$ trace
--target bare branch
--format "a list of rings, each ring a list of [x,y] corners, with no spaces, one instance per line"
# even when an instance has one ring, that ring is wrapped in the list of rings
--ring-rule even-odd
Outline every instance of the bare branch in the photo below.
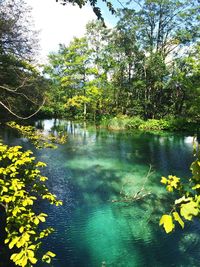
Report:
[[[37,103],[31,99],[25,94],[21,92],[17,92],[18,89],[24,86],[22,85],[21,85],[15,89],[14,90],[7,87],[3,86],[0,85],[0,88],[9,92],[12,93],[23,96],[25,98],[32,103],[36,105],[37,105]]]
[[[148,179],[152,174],[153,173],[152,171],[152,167],[150,164],[149,170],[142,185],[142,186],[139,191],[132,195],[133,194],[127,194],[124,189],[124,187],[128,182],[123,185],[121,190],[120,192],[120,196],[121,194],[123,198],[119,200],[111,200],[112,203],[118,202],[122,202],[127,203],[139,200],[151,194],[150,192],[144,192],[146,183]]]
[[[1,105],[10,113],[19,119],[24,119],[22,120],[28,119],[32,117],[38,113],[44,105],[46,100],[46,98],[44,98],[42,103],[36,111],[30,115],[26,117],[24,117],[20,116],[15,113],[9,108],[1,101],[0,100],[0,105]]]

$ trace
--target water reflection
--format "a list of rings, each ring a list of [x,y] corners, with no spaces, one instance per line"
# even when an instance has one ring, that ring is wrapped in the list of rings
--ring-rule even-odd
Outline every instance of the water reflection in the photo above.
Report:
[[[63,207],[58,208],[42,206],[37,208],[45,209],[49,214],[48,224],[55,227],[56,233],[49,237],[45,248],[56,252],[57,256],[52,265],[56,267],[101,267],[103,261],[108,267],[177,266],[198,266],[200,258],[198,250],[200,244],[199,231],[199,223],[187,224],[184,233],[177,227],[176,232],[171,235],[166,235],[158,225],[159,218],[162,213],[169,210],[170,196],[165,194],[165,190],[160,183],[160,175],[175,174],[185,178],[190,174],[188,168],[192,160],[192,137],[176,135],[162,135],[137,132],[109,132],[105,130],[82,124],[57,120],[36,121],[37,128],[55,132],[64,131],[68,133],[68,139],[66,144],[58,146],[58,149],[37,151],[39,159],[49,163],[45,173],[49,178],[48,184],[50,188],[64,203]],[[141,189],[151,163],[155,172],[147,179],[146,188],[152,194],[147,197],[131,204],[123,203],[112,203],[111,200],[120,198],[119,194],[122,187],[127,181],[131,181],[129,189],[133,193]],[[6,138],[7,142],[14,142],[11,135]],[[15,142],[23,142],[23,140],[15,138]]]

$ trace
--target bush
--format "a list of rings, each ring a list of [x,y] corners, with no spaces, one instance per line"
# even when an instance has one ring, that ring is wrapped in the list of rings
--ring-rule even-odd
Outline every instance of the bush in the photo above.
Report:
[[[138,129],[140,125],[144,123],[144,122],[141,118],[137,116],[137,117],[130,118],[127,123],[126,126],[126,128],[131,129]]]
[[[149,119],[146,121],[142,120],[139,116],[133,117],[129,117],[126,115],[117,115],[116,117],[112,118],[109,116],[103,117],[101,120],[100,125],[109,129],[114,130],[136,129],[138,129],[144,131],[186,131],[193,130],[197,129],[197,123],[194,123],[189,121],[184,118],[175,118],[171,117],[164,119]]]
[[[154,119],[150,119],[142,123],[139,127],[140,130],[146,130],[144,131],[153,130],[168,130],[170,129],[170,125],[168,121],[167,120],[159,119],[161,120]]]
[[[108,129],[117,130],[121,130],[126,129],[127,117],[128,116],[117,116],[119,117],[115,117],[110,120],[109,120],[108,124],[107,128],[108,126]]]

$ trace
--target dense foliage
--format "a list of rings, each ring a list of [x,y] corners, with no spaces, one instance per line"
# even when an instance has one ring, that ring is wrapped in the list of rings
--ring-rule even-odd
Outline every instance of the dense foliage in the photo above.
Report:
[[[30,9],[24,1],[16,0],[1,0],[0,3],[0,93],[0,105],[1,119],[9,113],[16,115],[20,118],[27,117],[42,105],[44,97],[44,92],[46,88],[46,83],[44,78],[40,74],[36,67],[32,66],[35,64],[34,58],[38,50],[38,37],[37,33],[33,28],[31,17]]]
[[[47,104],[44,110],[47,114],[58,116],[97,118],[107,114],[115,116],[119,114],[134,116],[139,116],[144,119],[160,119],[169,117],[191,119],[195,122],[199,120],[200,95],[199,84],[199,30],[198,1],[183,1],[169,0],[165,1],[158,0],[154,1],[133,1],[128,7],[118,11],[118,24],[112,29],[104,28],[102,23],[91,22],[87,26],[87,31],[84,38],[76,38],[67,46],[62,45],[57,53],[49,54],[49,64],[45,67],[45,71],[49,76],[51,84],[48,96]]]
[[[45,184],[47,177],[43,176],[40,171],[40,168],[46,166],[46,164],[42,162],[37,162],[31,151],[23,151],[21,147],[19,146],[10,147],[6,145],[0,144],[0,172],[1,176],[0,181],[0,186],[1,190],[0,197],[0,205],[3,206],[6,217],[6,227],[7,237],[5,242],[12,251],[11,259],[16,265],[24,267],[25,266],[30,266],[35,265],[39,258],[37,254],[41,244],[41,239],[49,235],[53,230],[52,228],[47,228],[39,231],[39,225],[46,221],[47,214],[43,213],[37,213],[34,208],[37,202],[41,200],[41,199],[46,200],[51,204],[59,205],[63,203],[57,200],[55,195],[51,194]],[[49,251],[41,257],[43,261],[50,262],[51,258],[55,256],[55,254]]]
[[[66,117],[97,120],[111,129],[171,130],[176,129],[183,129],[191,127],[191,123],[199,123],[200,105],[200,91],[199,80],[200,76],[199,7],[199,1],[177,0],[154,0],[130,1],[127,7],[118,11],[118,22],[113,29],[106,28],[103,22],[90,22],[87,26],[86,33],[83,38],[74,38],[68,46],[60,45],[59,51],[49,55],[49,62],[44,68],[44,77],[35,66],[34,56],[37,52],[37,34],[32,28],[29,9],[24,1],[16,0],[0,0],[0,119],[7,118],[8,112],[21,119],[28,118],[42,108],[42,114],[57,117]],[[41,240],[52,232],[52,228],[41,230],[39,225],[46,221],[47,213],[37,213],[34,208],[41,199],[56,205],[61,204],[45,185],[47,178],[41,174],[40,169],[46,165],[42,162],[37,162],[31,151],[24,151],[20,146],[10,147],[0,143],[0,202],[6,217],[6,231],[7,237],[5,242],[12,251],[11,259],[18,266],[32,266],[39,260],[38,251],[41,245]],[[197,148],[196,154],[197,158],[191,165],[192,175],[189,182],[172,175],[162,178],[162,182],[169,192],[177,190],[181,197],[175,201],[170,214],[164,214],[159,223],[170,233],[175,227],[174,220],[184,227],[184,220],[190,220],[194,217],[199,215],[200,207],[200,201],[199,192],[200,156]],[[55,137],[51,135],[50,140],[46,140],[41,132],[35,132],[34,128],[22,126],[15,123],[9,123],[10,128],[16,129],[24,136],[28,138],[39,148],[52,146],[51,141],[56,141]],[[101,13],[96,1],[91,0],[77,1],[66,0],[56,2],[76,4],[81,7],[89,1],[98,17],[102,19]],[[41,257],[42,261],[49,263],[55,254],[49,251]],[[108,1],[104,1],[112,13],[114,11],[112,5]],[[66,141],[66,136],[61,136],[61,142]]]

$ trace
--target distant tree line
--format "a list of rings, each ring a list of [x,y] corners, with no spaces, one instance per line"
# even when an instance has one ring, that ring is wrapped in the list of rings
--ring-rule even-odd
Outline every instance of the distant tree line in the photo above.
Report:
[[[199,16],[199,1],[156,0],[152,1],[145,0],[141,1],[133,1],[125,8],[117,11],[118,23],[113,29],[105,28],[101,21],[88,23],[85,38],[74,38],[68,46],[60,45],[59,51],[49,55],[49,63],[43,71],[48,75],[50,86],[48,91],[47,104],[44,109],[45,113],[57,116],[65,116],[95,118],[102,115],[126,114],[132,116],[139,116],[145,119],[153,118],[158,119],[168,116],[191,118],[199,120],[200,96],[199,77],[200,73]]]

